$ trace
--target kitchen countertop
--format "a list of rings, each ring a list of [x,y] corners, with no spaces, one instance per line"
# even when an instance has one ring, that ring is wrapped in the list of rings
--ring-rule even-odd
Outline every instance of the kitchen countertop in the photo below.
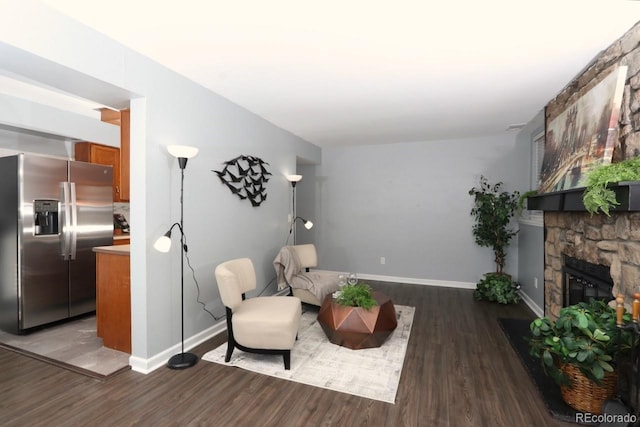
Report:
[[[117,255],[130,255],[130,245],[126,245],[120,245],[106,246],[94,247],[92,250],[97,253],[103,253]]]
[[[130,238],[129,234],[118,234],[113,236],[113,240],[121,240],[128,239]]]

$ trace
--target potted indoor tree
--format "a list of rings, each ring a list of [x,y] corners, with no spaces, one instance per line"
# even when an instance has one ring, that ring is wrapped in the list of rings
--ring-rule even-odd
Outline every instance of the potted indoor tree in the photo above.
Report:
[[[472,230],[476,243],[482,247],[490,247],[494,253],[494,260],[496,264],[496,271],[492,273],[487,273],[477,285],[474,295],[477,299],[495,301],[505,304],[510,303],[517,303],[520,299],[517,290],[519,286],[503,271],[506,261],[506,251],[512,238],[516,235],[518,231],[509,227],[511,220],[518,208],[519,192],[507,192],[502,189],[503,183],[490,184],[485,176],[481,176],[479,187],[472,188],[469,193],[474,199],[474,206],[470,214],[476,219]]]
[[[535,319],[530,325],[531,337],[529,341],[530,355],[540,359],[544,370],[561,388],[561,394],[566,403],[578,411],[601,413],[603,401],[615,397],[617,381],[615,363],[617,356],[630,350],[632,341],[632,332],[616,325],[616,310],[603,301],[592,299],[588,303],[584,302],[562,308],[556,321],[552,321],[546,317]],[[621,319],[624,325],[632,319],[626,311]]]

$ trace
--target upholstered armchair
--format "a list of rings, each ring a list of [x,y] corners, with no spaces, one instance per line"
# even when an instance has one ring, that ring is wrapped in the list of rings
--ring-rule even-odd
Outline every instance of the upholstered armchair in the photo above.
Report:
[[[221,299],[226,309],[228,343],[225,361],[229,363],[234,347],[246,352],[283,355],[285,370],[290,370],[290,354],[296,340],[301,316],[301,302],[299,298],[290,296],[275,296],[246,298],[246,293],[256,288],[256,278],[255,271],[252,261],[248,258],[229,260],[217,266],[215,270],[216,279]]]
[[[322,271],[310,271],[318,266],[318,259],[315,245],[311,244],[298,245],[286,246],[281,249],[273,262],[276,273],[277,281],[279,290],[289,287],[291,295],[297,297],[303,302],[317,306],[321,306],[325,296],[339,290],[337,273]]]

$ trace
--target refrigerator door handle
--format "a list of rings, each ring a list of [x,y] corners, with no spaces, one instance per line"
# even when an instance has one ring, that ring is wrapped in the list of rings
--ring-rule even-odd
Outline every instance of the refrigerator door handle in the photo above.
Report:
[[[62,182],[62,189],[63,211],[64,220],[63,227],[61,235],[62,241],[62,255],[64,260],[69,260],[70,255],[71,235],[71,221],[70,198],[70,187],[68,182]]]
[[[68,183],[70,187],[71,205],[71,223],[72,231],[71,236],[70,259],[74,260],[76,259],[77,239],[78,217],[78,213],[76,193],[76,186],[75,182]]]

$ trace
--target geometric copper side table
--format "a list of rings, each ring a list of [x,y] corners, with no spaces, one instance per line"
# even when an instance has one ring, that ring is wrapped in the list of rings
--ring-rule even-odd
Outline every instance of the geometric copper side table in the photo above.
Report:
[[[358,307],[341,306],[334,301],[331,294],[327,295],[319,311],[318,320],[327,337],[332,343],[352,349],[359,349],[380,347],[397,326],[396,312],[393,303],[389,297],[374,290],[372,294],[378,305],[368,310]]]

